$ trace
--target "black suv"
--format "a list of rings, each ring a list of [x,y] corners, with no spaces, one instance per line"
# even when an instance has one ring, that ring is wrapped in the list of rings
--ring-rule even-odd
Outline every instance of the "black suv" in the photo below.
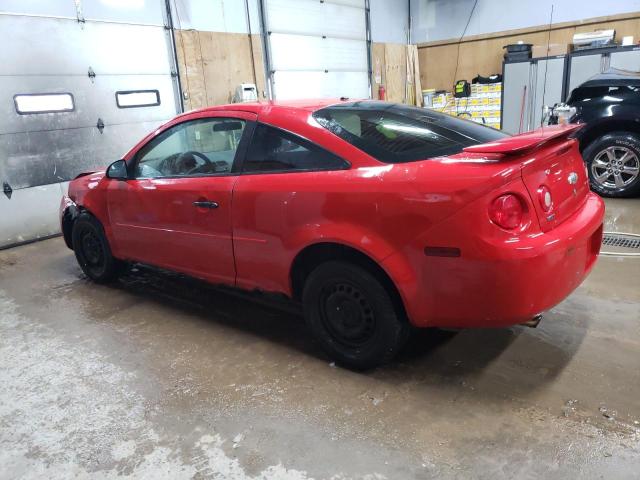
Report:
[[[585,127],[577,132],[583,157],[586,162],[592,190],[606,197],[628,197],[640,194],[640,72],[634,72],[612,69],[606,72],[596,75],[572,91],[566,106],[556,105],[550,119],[550,123],[558,123],[558,116],[562,116],[564,110],[569,116],[568,123],[586,123]]]

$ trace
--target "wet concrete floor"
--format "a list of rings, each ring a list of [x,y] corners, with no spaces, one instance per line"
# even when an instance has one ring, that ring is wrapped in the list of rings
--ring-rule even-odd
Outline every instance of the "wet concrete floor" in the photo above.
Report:
[[[393,364],[364,374],[333,367],[310,339],[299,317],[175,275],[140,269],[112,286],[95,285],[84,278],[71,253],[58,238],[0,252],[0,478],[166,478],[295,479],[558,478],[638,478],[640,467],[640,258],[602,257],[590,277],[573,295],[546,315],[539,327],[464,331],[459,333],[425,332],[413,339],[406,352]],[[608,201],[607,230],[640,233],[640,200]]]

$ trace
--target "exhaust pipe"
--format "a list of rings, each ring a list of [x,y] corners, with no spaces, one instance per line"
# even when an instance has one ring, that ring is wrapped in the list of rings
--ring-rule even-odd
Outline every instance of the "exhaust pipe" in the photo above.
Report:
[[[521,323],[522,326],[525,326],[531,328],[536,328],[542,319],[542,314],[538,314],[530,320],[526,322]]]

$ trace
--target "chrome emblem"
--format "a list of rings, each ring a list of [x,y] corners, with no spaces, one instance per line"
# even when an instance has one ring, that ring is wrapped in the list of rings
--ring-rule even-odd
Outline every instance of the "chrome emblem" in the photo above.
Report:
[[[574,185],[576,184],[578,180],[578,176],[576,172],[572,172],[568,175],[567,180],[570,185]]]

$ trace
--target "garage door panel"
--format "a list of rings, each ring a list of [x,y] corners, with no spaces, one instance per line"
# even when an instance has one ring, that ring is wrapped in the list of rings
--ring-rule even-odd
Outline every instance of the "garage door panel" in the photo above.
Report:
[[[367,43],[361,40],[314,37],[310,36],[274,33],[270,37],[272,54],[272,66],[274,70],[358,70],[367,71]]]
[[[74,75],[87,76],[89,66],[97,74],[170,74],[171,67],[166,33],[162,27],[93,22],[81,24],[74,20],[56,18],[0,16],[0,30],[12,39],[11,44],[5,44],[0,51],[0,75]],[[35,61],[25,62],[24,58],[31,58]],[[48,41],[33,41],[34,38],[43,39]]]
[[[0,248],[23,242],[56,234],[60,232],[60,222],[58,216],[58,211],[62,194],[67,191],[67,184],[50,184],[52,185],[41,186],[14,191],[10,199],[0,194]]]
[[[0,8],[15,14],[0,15],[0,30],[8,39],[0,49],[0,182],[7,182],[15,192],[8,202],[9,210],[19,220],[24,217],[25,204],[14,201],[32,191],[30,224],[19,229],[9,221],[9,230],[16,230],[6,239],[9,243],[37,237],[42,232],[36,226],[37,221],[57,225],[57,199],[53,209],[37,203],[48,201],[41,191],[59,191],[60,182],[72,179],[83,171],[105,167],[122,155],[148,133],[175,115],[179,108],[175,78],[172,73],[174,59],[170,34],[164,27],[165,0],[124,1],[118,0],[47,1],[37,0],[22,1],[5,0]],[[120,109],[115,101],[117,91],[158,91],[160,104]],[[73,95],[73,109],[69,111],[69,97],[64,95],[34,96],[34,94],[67,93]],[[13,97],[18,94],[31,95],[19,98],[23,115],[17,113]],[[34,110],[55,110],[57,103],[61,111],[54,113],[28,113],[31,106]],[[133,93],[122,97],[121,107],[130,106]],[[156,104],[156,93],[151,92],[143,102]],[[99,117],[104,124],[102,132],[96,127]],[[86,21],[77,22],[76,12]],[[0,219],[2,230],[8,223]]]
[[[356,99],[369,98],[367,72],[308,72],[286,71],[277,71],[274,75],[274,85],[277,99],[295,99],[309,97],[310,90],[316,96],[328,98],[332,97],[336,98],[345,97]]]
[[[289,0],[267,0],[267,11],[268,31],[274,33],[296,33],[310,35],[358,39],[363,40],[366,36],[366,25],[363,1],[361,7],[355,7],[347,5],[327,2],[322,3],[315,0],[300,0],[293,2]]]
[[[165,0],[125,1],[82,0],[82,13],[85,20],[98,20],[102,21],[157,25],[164,25],[164,18],[163,13]]]
[[[365,0],[325,0],[325,2],[335,4],[348,6],[361,8],[365,8],[364,1]]]
[[[102,133],[95,127],[51,131],[29,132],[7,135],[3,136],[0,145],[0,154],[6,160],[0,173],[13,189],[17,189],[60,182],[72,179],[81,172],[106,167],[112,162],[118,159],[147,134],[159,126],[161,121],[106,126]]]
[[[314,97],[332,97],[369,98],[368,58],[365,1],[361,0],[265,0],[270,62],[269,68],[272,72],[273,94],[276,99],[294,99]]]
[[[45,15],[71,18],[76,19],[76,10],[73,1],[32,0],[3,0],[0,3],[0,12],[14,14],[39,15]]]
[[[167,120],[175,115],[176,111],[173,81],[170,75],[110,75],[96,77],[93,82],[88,78],[76,76],[54,76],[42,77],[20,76],[0,76],[0,135],[9,133],[95,126],[99,117],[106,125],[119,123]],[[19,115],[14,104],[14,94],[37,94],[39,93],[72,93],[74,100],[75,111],[69,112]],[[157,90],[160,98],[160,105],[156,106],[129,108],[117,108],[116,91],[139,91],[141,90]]]

